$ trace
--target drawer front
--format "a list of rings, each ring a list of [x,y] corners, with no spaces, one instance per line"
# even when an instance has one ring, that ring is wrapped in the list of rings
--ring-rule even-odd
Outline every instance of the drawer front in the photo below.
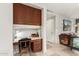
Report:
[[[32,41],[34,46],[37,45],[43,44],[41,43],[43,42],[39,39],[35,40]]]
[[[40,39],[36,39],[38,40],[33,40],[32,43],[32,50],[33,52],[37,52],[42,50],[42,40]]]
[[[40,44],[38,45],[34,45],[34,48],[37,48],[43,46]]]
[[[34,45],[41,45],[41,42],[35,42]]]
[[[43,49],[40,47],[34,47],[32,51],[35,52],[41,51]]]
[[[37,40],[32,40],[32,42],[41,42],[41,39],[35,39]]]

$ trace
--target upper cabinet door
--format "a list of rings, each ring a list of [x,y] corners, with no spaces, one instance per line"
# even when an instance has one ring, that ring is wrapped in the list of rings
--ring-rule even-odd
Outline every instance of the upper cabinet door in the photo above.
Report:
[[[13,23],[16,24],[24,24],[25,17],[25,13],[23,12],[25,12],[25,8],[24,5],[14,3],[13,6]]]
[[[13,23],[16,24],[30,25],[41,25],[41,11],[42,10],[38,9],[28,6],[18,3],[14,3],[13,6]]]
[[[37,9],[33,9],[33,14],[32,17],[34,26],[35,25],[41,25],[41,10]]]

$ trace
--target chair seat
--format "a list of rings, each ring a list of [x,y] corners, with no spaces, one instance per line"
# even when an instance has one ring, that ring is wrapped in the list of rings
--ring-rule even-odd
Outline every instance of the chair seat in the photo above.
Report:
[[[30,46],[25,46],[27,47],[20,47],[23,48],[28,48]]]

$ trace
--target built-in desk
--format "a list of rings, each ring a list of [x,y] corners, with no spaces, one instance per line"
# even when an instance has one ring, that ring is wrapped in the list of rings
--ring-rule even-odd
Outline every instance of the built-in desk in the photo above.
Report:
[[[37,52],[42,50],[42,39],[34,39],[29,41],[31,41],[31,48],[32,52]],[[13,45],[16,46],[14,45],[19,45],[19,43],[18,42],[14,42]]]

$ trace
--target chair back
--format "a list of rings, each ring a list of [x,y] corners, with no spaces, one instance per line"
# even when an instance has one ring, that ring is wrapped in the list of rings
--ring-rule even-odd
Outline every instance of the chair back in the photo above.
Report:
[[[29,44],[31,39],[26,38],[22,38],[24,39],[19,40],[19,47],[21,48],[25,48],[29,47]]]

